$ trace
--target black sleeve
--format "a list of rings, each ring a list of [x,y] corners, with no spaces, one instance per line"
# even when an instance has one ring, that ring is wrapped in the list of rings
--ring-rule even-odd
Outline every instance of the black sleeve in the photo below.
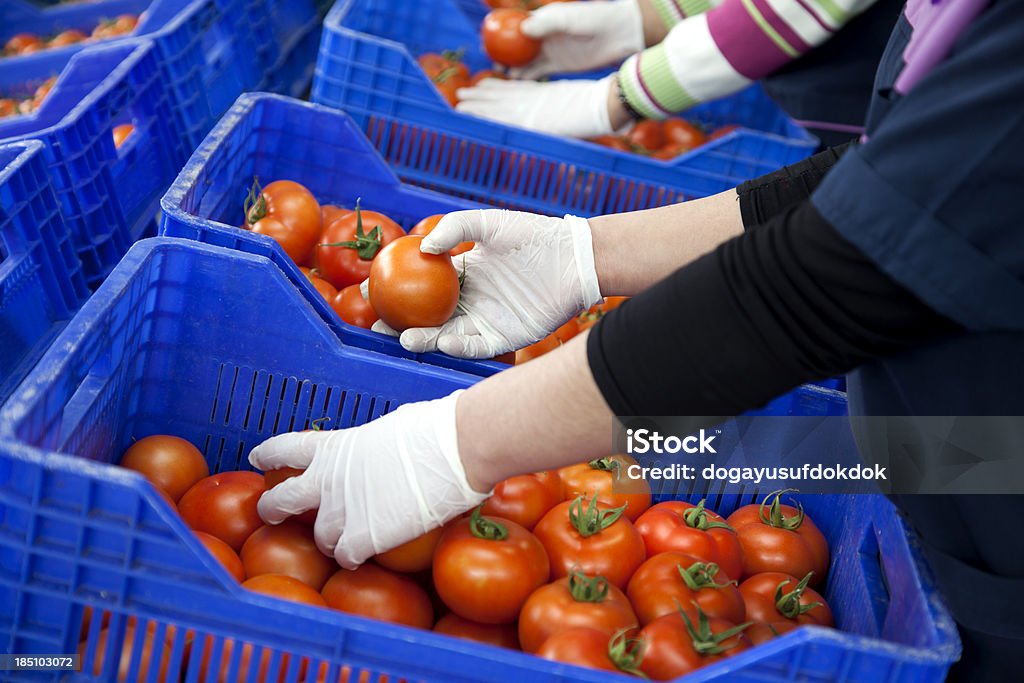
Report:
[[[874,266],[861,252],[840,236],[807,200],[688,265],[607,315],[590,333],[587,356],[594,377],[606,401],[616,415],[734,415],[759,406],[800,384],[844,373],[873,358],[891,354],[938,336],[957,332],[958,326],[931,310]]]
[[[761,224],[806,200],[814,191],[827,173],[854,144],[851,142],[841,146],[827,149],[806,159],[755,179],[743,183],[737,187],[742,219],[745,229]]]

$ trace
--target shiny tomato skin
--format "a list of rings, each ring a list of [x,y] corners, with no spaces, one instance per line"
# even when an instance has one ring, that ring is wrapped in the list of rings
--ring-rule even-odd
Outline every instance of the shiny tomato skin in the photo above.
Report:
[[[242,585],[243,588],[256,592],[303,604],[320,607],[327,607],[325,600],[316,590],[301,581],[290,576],[273,574],[263,574],[258,576],[248,578]]]
[[[701,654],[696,651],[682,616],[677,611],[658,618],[643,627],[638,636],[645,644],[644,657],[640,664],[640,670],[653,680],[661,681],[674,680],[679,677],[748,649],[751,645],[742,632],[723,641],[722,645],[731,648],[719,654]],[[717,634],[733,628],[736,624],[715,618],[709,618],[711,631]],[[694,627],[698,624],[695,609],[684,607]]]
[[[756,622],[743,632],[750,642],[754,646],[768,642],[789,632],[798,628],[797,624],[791,621],[784,621],[768,623],[764,622]]]
[[[703,530],[689,526],[684,519],[685,513],[697,506],[683,501],[665,501],[650,508],[636,520],[636,526],[644,541],[648,556],[671,551],[689,554],[703,561],[716,563],[732,579],[738,580],[743,571],[740,544],[735,532],[721,527],[713,527]],[[708,522],[726,523],[722,517],[710,510],[703,510]]]
[[[644,120],[636,123],[626,136],[627,142],[631,145],[635,147],[648,152],[652,152],[657,150],[664,146],[666,141],[660,122],[651,120]]]
[[[209,475],[209,469],[206,461],[201,452],[187,440],[168,435],[153,435],[136,441],[125,452],[120,462],[121,466],[139,472],[156,487],[164,492],[176,503],[181,499],[185,492],[199,481]]]
[[[508,66],[523,66],[534,60],[540,53],[542,42],[523,34],[520,28],[521,22],[530,16],[528,11],[521,9],[502,8],[494,10],[484,17],[481,29],[481,36],[485,52],[496,62]]]
[[[609,636],[601,630],[584,627],[578,627],[557,632],[547,639],[536,651],[536,655],[546,660],[561,662],[592,669],[619,673],[619,669],[608,655]]]
[[[424,534],[393,549],[377,555],[374,559],[378,564],[392,571],[406,573],[415,573],[428,570],[432,565],[434,551],[443,533],[443,527],[439,527]]]
[[[427,217],[418,222],[409,232],[409,235],[413,235],[426,236],[432,231],[444,216],[444,214],[436,214]],[[453,247],[449,252],[453,257],[457,256],[470,250],[475,246],[475,242],[462,242]]]
[[[263,478],[252,471],[233,471],[216,474],[199,481],[186,492],[178,502],[178,509],[184,521],[194,530],[207,532],[221,539],[237,552],[252,533],[264,525],[257,511],[257,502],[265,490]]]
[[[381,229],[381,242],[383,247],[406,234],[399,225],[386,216],[378,212],[362,210],[344,215],[325,227],[320,242],[315,251],[317,268],[323,278],[340,290],[351,285],[358,285],[369,276],[373,259],[362,259],[356,249],[346,247],[325,245],[356,240],[358,219],[361,214],[364,234],[368,236],[378,225]]]
[[[322,594],[328,606],[333,609],[370,618],[429,630],[433,624],[433,611],[428,594],[412,579],[370,563],[366,563],[354,570],[340,569],[328,579],[322,590]]]
[[[368,292],[371,305],[382,321],[398,332],[414,327],[437,327],[448,321],[456,309],[460,291],[459,277],[449,254],[429,254],[420,252],[421,236],[405,236],[384,247],[373,261],[370,272]]]
[[[558,632],[578,627],[588,627],[602,632],[609,638],[621,630],[638,627],[638,619],[626,595],[614,585],[608,585],[608,593],[604,599],[598,602],[577,601],[571,593],[568,578],[563,578],[538,588],[523,605],[518,622],[519,640],[523,651],[532,653],[537,651],[549,637]]]
[[[672,160],[689,151],[691,149],[677,143],[670,143],[651,154],[651,157],[660,160]]]
[[[744,621],[746,612],[744,600],[736,586],[724,572],[720,571],[712,578],[715,584],[726,584],[721,587],[704,587],[695,591],[690,589],[680,575],[679,567],[686,569],[701,560],[691,555],[675,552],[668,552],[655,555],[646,560],[636,571],[631,578],[626,591],[641,623],[645,625],[666,614],[677,612],[678,605],[691,605],[695,601],[708,616],[720,618],[738,624]]]
[[[810,586],[817,588],[824,584],[829,565],[829,551],[826,539],[810,518],[806,516],[800,526],[794,530],[773,527],[763,522],[759,503],[738,508],[725,521],[735,529],[742,551],[743,579],[760,573],[773,571],[801,577],[813,571]],[[780,505],[781,512],[787,518],[798,517],[799,511],[790,505]]]
[[[333,301],[338,295],[338,291],[331,283],[320,277],[314,276],[308,278],[316,291],[323,299],[329,303]]]
[[[754,622],[771,623],[787,621],[799,626],[805,625],[834,626],[833,615],[825,599],[816,591],[808,586],[799,597],[799,603],[806,606],[817,602],[821,604],[791,620],[777,609],[775,596],[778,586],[784,582],[788,582],[782,589],[784,594],[793,590],[799,582],[798,578],[779,572],[766,572],[752,576],[741,583],[738,590],[746,606],[746,618]]]
[[[625,152],[631,152],[632,150],[628,141],[620,135],[604,135],[590,139],[590,142],[612,149]]]
[[[614,455],[602,460],[611,463],[612,469],[599,469],[587,462],[562,468],[558,471],[562,484],[562,500],[571,500],[580,495],[590,497],[596,494],[599,502],[603,507],[614,508],[627,505],[624,516],[631,521],[638,519],[651,505],[651,496],[649,484],[643,479],[632,479],[626,476],[628,467],[637,464],[636,460],[627,455]],[[616,468],[621,474],[621,479],[616,481]]]
[[[326,228],[330,223],[351,213],[351,211],[342,207],[335,205],[329,205],[325,204],[321,205],[322,227]]]
[[[646,557],[642,538],[627,517],[623,516],[606,528],[586,538],[570,523],[569,511],[573,501],[564,501],[550,510],[536,525],[534,532],[545,548],[550,559],[551,581],[565,576],[575,568],[587,574],[604,576],[612,584],[621,589],[625,589],[632,574],[644,561]]]
[[[532,530],[543,516],[552,508],[561,502],[561,498],[539,475],[529,474],[512,477],[501,482],[495,487],[493,495],[483,504],[482,514],[500,517],[514,521],[528,530]]]
[[[663,122],[662,128],[666,145],[671,144],[675,144],[686,151],[703,145],[708,139],[701,130],[687,121],[677,118],[671,118]]]
[[[304,470],[297,468],[288,468],[286,467],[273,470],[267,470],[263,475],[265,490],[269,490],[286,479],[302,474]],[[315,525],[317,510],[310,510],[292,517],[295,520],[310,527]]]
[[[332,308],[344,322],[365,329],[371,329],[373,325],[379,318],[369,301],[363,298],[359,285],[351,285],[339,291],[335,297],[329,301]]]
[[[240,555],[247,577],[254,577],[266,574],[287,575],[299,580],[318,591],[337,568],[336,562],[322,553],[317,547],[310,527],[295,521],[286,521],[278,525],[261,527],[252,533],[242,547]]]
[[[517,630],[514,624],[482,624],[468,620],[454,613],[448,613],[435,624],[433,631],[439,633],[462,639],[484,644],[515,650],[519,649]]]
[[[474,537],[470,531],[472,520],[466,517],[449,524],[435,550],[433,562],[433,578],[438,594],[451,611],[469,620],[487,624],[507,624],[515,621],[523,604],[534,590],[548,581],[550,569],[548,557],[541,542],[530,532],[514,522],[494,517],[486,518],[505,527],[509,535],[504,540],[492,540]]]
[[[261,217],[254,211],[255,207],[250,208],[250,213],[246,218],[253,232],[266,235],[277,241],[288,256],[298,265],[306,265],[311,261],[313,250],[320,238],[322,227],[322,214],[320,205],[310,191],[299,183],[288,180],[277,180],[264,187],[261,193],[265,206],[265,216]]]
[[[246,575],[243,563],[238,554],[226,543],[213,535],[200,531],[193,531],[200,541],[223,566],[232,577],[240,583],[245,581]]]
[[[515,365],[520,365],[547,353],[563,345],[563,342],[559,338],[552,334],[537,342],[515,352]]]
[[[90,36],[95,39],[105,39],[127,34],[135,30],[139,19],[135,16],[130,14],[122,14],[111,20],[103,22],[96,26]]]
[[[38,48],[43,46],[44,42],[40,36],[30,33],[19,33],[10,38],[4,45],[3,54],[12,56],[23,53],[25,49],[31,47]]]
[[[88,36],[83,32],[76,29],[69,29],[58,34],[46,43],[48,48],[56,48],[76,44],[87,40]]]

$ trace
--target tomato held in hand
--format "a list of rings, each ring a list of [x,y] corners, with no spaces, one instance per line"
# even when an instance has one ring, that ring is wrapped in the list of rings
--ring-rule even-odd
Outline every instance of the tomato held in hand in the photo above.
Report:
[[[406,234],[399,225],[383,214],[372,211],[363,211],[357,202],[356,210],[339,218],[324,228],[321,242],[316,249],[316,264],[321,275],[339,290],[352,285],[358,285],[369,276],[372,262],[382,248]]]
[[[746,616],[744,600],[735,584],[716,564],[704,562],[693,556],[676,552],[666,552],[652,556],[639,567],[628,584],[627,593],[641,624],[646,624],[662,616],[675,612],[679,605],[698,604],[710,617],[716,617],[740,624]]]
[[[433,610],[427,593],[414,580],[367,562],[355,570],[339,569],[324,585],[322,593],[329,607],[339,611],[429,630],[433,624]]]
[[[139,472],[156,487],[165,492],[176,504],[193,485],[210,474],[208,466],[202,454],[193,444],[176,436],[162,435],[153,435],[135,442],[123,455],[120,466]]]
[[[824,598],[816,591],[808,586],[812,575],[808,574],[798,581],[795,577],[779,572],[765,572],[751,577],[744,581],[738,589],[746,605],[746,618],[754,622],[775,623],[782,621],[789,621],[796,625],[816,625],[830,627],[834,625],[832,613]]]
[[[523,66],[534,60],[540,53],[542,42],[523,34],[520,27],[523,20],[529,17],[529,12],[521,9],[503,9],[494,10],[484,17],[481,32],[481,36],[485,52],[496,62],[508,66]]]
[[[662,127],[664,135],[665,144],[677,144],[686,151],[702,145],[707,141],[705,134],[697,127],[685,120],[676,118],[670,118],[663,123]]]
[[[750,644],[743,632],[750,623],[738,625],[718,618],[710,618],[700,610],[691,605],[656,619],[645,626],[640,632],[639,637],[645,644],[644,657],[639,669],[653,680],[672,680],[749,648]]]
[[[423,237],[406,235],[385,247],[374,260],[369,275],[369,300],[381,320],[395,330],[400,332],[413,327],[437,327],[447,321],[455,311],[460,291],[459,277],[449,254],[429,254],[419,251]]]
[[[228,545],[223,541],[213,535],[200,531],[194,531],[195,535],[210,552],[224,567],[233,578],[240,583],[246,580],[246,573],[242,562],[237,553]]]
[[[439,527],[424,534],[393,549],[375,556],[374,560],[382,566],[395,572],[414,573],[425,571],[431,567],[434,551],[443,533],[443,527]]]
[[[787,489],[766,496],[760,505],[754,504],[741,507],[728,517],[727,523],[735,529],[742,550],[743,578],[766,572],[780,572],[795,576],[804,576],[813,571],[810,586],[817,587],[822,586],[829,567],[829,552],[826,539],[810,518],[806,516],[802,506],[794,507],[781,503],[781,496],[791,490]]]
[[[631,522],[637,519],[650,507],[651,501],[650,487],[646,480],[627,477],[628,467],[637,464],[636,460],[627,455],[614,455],[562,468],[558,471],[562,484],[562,496],[564,500],[571,500],[581,495],[589,497],[596,495],[599,503],[608,508],[616,508],[626,505],[625,515]]]
[[[362,296],[359,285],[351,285],[338,292],[334,299],[329,301],[332,308],[344,322],[366,329],[371,329],[373,325],[379,318],[369,301]]]
[[[495,487],[493,495],[483,504],[482,513],[511,520],[531,531],[543,516],[556,505],[562,502],[561,498],[550,485],[543,480],[541,476],[551,477],[550,473],[544,475],[528,474],[509,478],[501,482]]]
[[[524,604],[519,617],[519,640],[524,652],[536,652],[548,638],[558,632],[577,627],[590,627],[611,636],[622,630],[638,627],[637,617],[625,594],[602,577],[590,577],[582,572],[574,570],[567,577],[548,584],[536,590]]]
[[[223,541],[236,551],[240,550],[246,539],[264,524],[257,513],[257,503],[264,490],[264,480],[260,475],[249,471],[231,471],[213,475],[199,481],[184,494],[178,503],[179,512],[188,526],[194,530],[207,532]]]
[[[492,645],[509,649],[518,650],[519,646],[517,631],[515,624],[483,624],[466,619],[454,613],[449,613],[440,619],[433,628],[434,632],[479,643]]]
[[[577,627],[555,633],[543,643],[536,653],[541,658],[593,669],[622,673],[639,676],[644,650],[643,641],[626,639],[626,633],[619,633],[610,637],[602,631],[585,627]]]
[[[573,500],[561,503],[550,510],[536,526],[534,532],[547,551],[551,564],[551,579],[566,577],[572,569],[578,569],[588,574],[604,576],[614,586],[624,589],[633,573],[645,561],[645,552],[642,539],[630,521],[622,515],[624,508],[607,509],[592,497],[584,508],[584,497],[579,496]]]
[[[432,231],[444,216],[444,214],[437,214],[426,217],[419,222],[409,231],[410,235],[426,236]],[[475,242],[462,242],[453,247],[449,252],[453,257],[457,256],[470,250],[475,246]]]
[[[299,183],[288,180],[276,180],[261,190],[257,180],[253,185],[244,207],[247,227],[253,232],[266,235],[277,241],[288,256],[298,265],[305,265],[311,261],[313,250],[321,236],[322,222],[321,207],[309,190]]]
[[[286,521],[278,525],[261,527],[251,534],[242,547],[240,555],[247,576],[254,577],[265,574],[275,574],[291,576],[319,591],[337,568],[336,561],[321,552],[316,544],[310,527],[294,521]]]
[[[636,527],[643,539],[649,557],[663,552],[674,551],[691,555],[702,561],[717,564],[730,579],[741,577],[743,571],[739,541],[734,530],[720,516],[704,507],[705,500],[701,500],[697,505],[681,501],[667,501],[653,506],[636,520]]]
[[[498,518],[483,517],[478,507],[470,517],[458,520],[448,526],[435,550],[433,562],[433,579],[439,595],[450,610],[467,619],[488,624],[511,623],[515,621],[523,604],[534,590],[548,581],[550,566],[544,547],[534,535],[516,523]]]
[[[664,146],[666,142],[666,138],[663,132],[661,123],[653,120],[644,120],[636,123],[626,136],[627,142],[635,148],[647,152],[653,152]]]

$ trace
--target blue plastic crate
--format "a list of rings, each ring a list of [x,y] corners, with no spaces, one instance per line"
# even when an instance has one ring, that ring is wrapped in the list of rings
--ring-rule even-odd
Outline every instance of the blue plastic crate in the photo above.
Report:
[[[568,212],[586,216],[648,208],[714,194],[809,155],[817,141],[788,118],[755,86],[731,97],[698,106],[685,114],[688,118],[714,127],[736,123],[744,127],[672,161],[659,161],[578,141],[535,133],[456,112],[441,97],[415,61],[417,56],[429,51],[464,48],[466,62],[474,71],[491,66],[480,45],[478,27],[461,13],[454,0],[432,0],[398,3],[385,0],[339,0],[325,19],[311,100],[347,111],[403,179],[410,182],[494,205],[556,215]]]
[[[197,444],[215,472],[247,467],[247,450],[272,434],[302,428],[326,414],[337,427],[361,423],[408,401],[436,397],[474,380],[400,359],[344,348],[311,308],[295,303],[285,276],[264,258],[179,240],[157,239],[138,244],[85,306],[0,413],[0,651],[28,653],[74,652],[80,639],[84,609],[112,612],[106,662],[117,661],[127,616],[155,626],[158,641],[174,625],[168,680],[198,681],[201,647],[184,659],[186,637],[201,643],[207,635],[251,643],[272,653],[265,679],[297,681],[304,660],[310,673],[331,665],[327,680],[335,681],[342,666],[350,667],[350,680],[398,680],[454,683],[473,681],[610,682],[620,677],[548,662],[531,656],[251,594],[235,584],[140,475],[111,466],[133,439],[156,433],[174,433]],[[830,542],[833,556],[826,593],[841,631],[807,627],[696,673],[686,681],[755,682],[938,683],[960,652],[956,632],[894,508],[878,496],[805,496],[803,502]],[[724,515],[755,498],[754,492],[745,496],[709,495],[708,503]],[[2,673],[0,681],[59,679],[57,674]],[[94,618],[84,636],[95,644],[100,620]],[[115,680],[110,670],[95,678],[79,674],[74,680]],[[83,669],[90,672],[96,653],[91,644]],[[251,292],[260,291],[260,306],[253,306]]]
[[[162,77],[155,47],[146,41],[94,47],[74,54],[47,55],[13,64],[0,63],[0,92],[31,90],[55,74],[59,78],[39,109],[32,114],[0,119],[0,143],[31,139],[42,140],[48,173],[89,285],[96,287],[136,239],[156,233],[155,217],[160,198],[189,154],[175,124],[171,96]],[[120,148],[115,148],[111,130],[121,123],[132,123],[136,129]]]
[[[86,299],[88,292],[80,263],[46,172],[43,144],[37,140],[0,145],[0,404],[4,401],[43,353],[56,334]]]
[[[283,49],[276,60],[267,71],[260,90],[297,97],[304,97],[309,93],[313,79],[322,26],[322,21],[319,15],[315,13],[287,40]]]

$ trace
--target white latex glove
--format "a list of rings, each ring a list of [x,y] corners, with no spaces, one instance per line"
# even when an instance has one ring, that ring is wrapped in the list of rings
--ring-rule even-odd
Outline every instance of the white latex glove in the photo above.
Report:
[[[535,79],[554,73],[579,72],[619,64],[628,57],[645,49],[645,44],[642,15],[637,0],[591,0],[584,2],[558,2],[546,5],[533,12],[521,25],[521,30],[526,35],[543,41],[540,55],[524,68],[511,70],[514,78]]]
[[[440,351],[456,357],[486,359],[527,346],[547,336],[570,318],[601,300],[590,227],[585,219],[568,215],[561,219],[528,213],[494,209],[461,211],[447,214],[421,243],[421,252],[439,254],[464,241],[475,241],[476,247],[453,259],[458,270],[465,269],[465,277],[455,315],[441,327],[407,329],[400,336],[401,345],[412,352]],[[393,335],[398,334],[378,320],[372,330]]]
[[[476,87],[459,89],[457,93],[460,101],[456,108],[460,112],[471,114],[496,121],[554,135],[581,138],[589,138],[612,133],[608,110],[608,95],[614,75],[600,80],[563,80],[540,83],[529,81],[507,81],[499,79],[484,79]]]
[[[340,565],[351,570],[375,555],[422,535],[481,503],[489,495],[476,492],[468,484],[457,446],[455,407],[460,391],[442,399],[403,405],[396,410],[361,426],[347,429],[287,433],[269,439],[251,451],[248,462],[262,471],[291,467],[306,469],[302,474],[286,480],[263,494],[258,503],[259,515],[269,524],[279,524],[290,516],[319,508],[314,529],[315,541],[323,553],[334,556]]]

